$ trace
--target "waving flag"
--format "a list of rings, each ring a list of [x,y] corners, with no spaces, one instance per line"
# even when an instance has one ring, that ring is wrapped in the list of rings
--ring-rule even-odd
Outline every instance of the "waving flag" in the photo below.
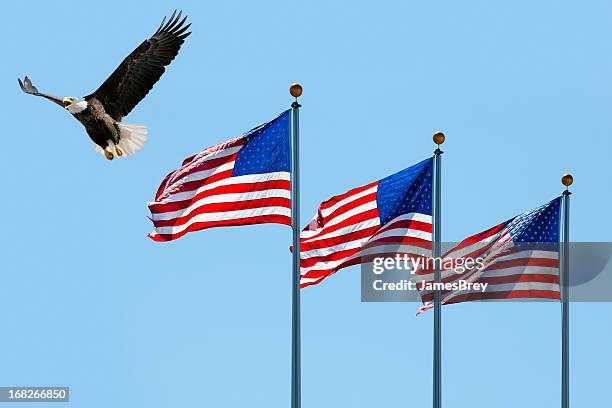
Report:
[[[432,159],[429,158],[411,167],[378,181],[354,189],[323,202],[320,206],[317,214],[302,232],[300,237],[301,257],[301,287],[317,284],[340,269],[371,260],[377,252],[388,251],[387,247],[407,244],[431,249],[432,215]]]
[[[459,281],[471,283],[471,287],[455,290],[441,290],[441,303],[446,304],[477,300],[526,298],[547,299],[559,299],[559,215],[561,198],[558,197],[544,205],[524,213],[485,231],[465,239],[442,257],[442,283],[458,287]],[[433,290],[427,289],[427,284],[432,283],[434,278],[431,270],[417,271],[417,289],[425,288],[419,291],[424,304],[420,311],[432,308]],[[467,258],[474,260],[480,258],[480,263],[471,262],[471,268],[465,268]],[[485,289],[475,289],[474,283],[481,284],[476,287]],[[446,263],[450,268],[443,268]]]
[[[158,189],[154,202],[148,204],[155,229],[149,236],[156,241],[167,241],[176,239],[191,231],[214,227],[268,223],[275,223],[291,225],[290,210],[290,110],[279,115],[276,119],[261,125],[242,136],[208,148],[185,160],[180,168],[167,175]]]

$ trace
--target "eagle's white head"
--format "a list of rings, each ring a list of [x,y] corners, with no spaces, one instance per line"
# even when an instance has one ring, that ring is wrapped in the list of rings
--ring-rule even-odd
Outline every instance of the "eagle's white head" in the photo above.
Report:
[[[88,105],[86,100],[82,98],[74,97],[65,97],[62,101],[64,108],[68,110],[72,114],[79,113],[86,109]]]

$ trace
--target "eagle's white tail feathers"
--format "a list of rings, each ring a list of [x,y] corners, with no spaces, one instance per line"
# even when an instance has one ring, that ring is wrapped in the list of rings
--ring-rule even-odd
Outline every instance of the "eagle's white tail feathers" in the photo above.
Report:
[[[120,131],[120,139],[118,145],[123,152],[123,156],[129,156],[134,154],[143,147],[147,138],[148,131],[146,125],[131,124],[121,123],[117,123]],[[116,157],[120,157],[117,153],[116,147],[113,141],[109,139],[108,144],[109,144],[108,149]],[[104,150],[97,145],[95,147],[98,152],[104,155]]]
[[[120,131],[120,137],[119,146],[127,156],[132,155],[143,147],[147,138],[148,131],[145,125],[130,124],[118,123]]]

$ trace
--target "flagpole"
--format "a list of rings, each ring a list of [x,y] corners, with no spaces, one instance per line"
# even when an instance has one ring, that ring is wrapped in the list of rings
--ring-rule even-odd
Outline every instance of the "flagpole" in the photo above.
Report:
[[[567,173],[562,176],[562,184],[567,187],[563,192],[563,210],[562,229],[563,233],[562,246],[561,278],[562,324],[562,399],[561,408],[569,408],[569,271],[569,220],[570,198],[571,193],[568,188],[573,182],[573,178],[571,174]]]
[[[441,280],[441,266],[438,261],[441,256],[441,235],[440,231],[441,223],[441,156],[443,153],[439,146],[445,142],[445,135],[441,132],[436,132],[433,136],[433,141],[438,145],[434,153],[434,169],[433,204],[433,223],[432,227],[433,241],[432,253],[434,260],[434,282],[438,284]],[[434,292],[434,345],[433,368],[433,408],[441,408],[441,293],[437,288]]]
[[[300,332],[300,230],[299,207],[300,200],[299,193],[299,113],[300,105],[297,98],[302,95],[302,88],[300,84],[295,83],[290,86],[290,93],[295,99],[291,106],[292,110],[291,179],[291,212],[293,243],[292,260],[292,350],[291,377],[291,408],[301,408],[301,355]]]

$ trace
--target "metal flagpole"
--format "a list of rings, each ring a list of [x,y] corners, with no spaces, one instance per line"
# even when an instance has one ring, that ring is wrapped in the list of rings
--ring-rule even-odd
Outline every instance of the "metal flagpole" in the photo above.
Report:
[[[438,146],[434,153],[434,169],[433,204],[433,223],[432,228],[433,240],[432,254],[434,261],[434,282],[437,283],[441,282],[441,266],[439,261],[441,257],[441,235],[440,231],[441,223],[441,156],[443,153],[439,146],[445,142],[445,135],[441,132],[436,132],[433,136],[433,140]],[[433,368],[433,408],[441,408],[441,293],[437,288],[434,292],[434,345]]]
[[[567,173],[562,176],[562,184],[567,187],[563,192],[563,210],[562,229],[563,233],[562,246],[561,269],[561,283],[562,319],[562,399],[561,408],[569,408],[569,224],[570,194],[569,187],[573,182],[573,178],[571,174]]]
[[[300,327],[300,230],[299,207],[300,200],[299,193],[299,111],[300,105],[296,99],[302,94],[302,88],[300,84],[295,83],[290,86],[290,93],[295,99],[291,106],[292,107],[291,180],[291,213],[293,240],[292,263],[292,348],[291,381],[291,408],[301,408],[301,362]]]

